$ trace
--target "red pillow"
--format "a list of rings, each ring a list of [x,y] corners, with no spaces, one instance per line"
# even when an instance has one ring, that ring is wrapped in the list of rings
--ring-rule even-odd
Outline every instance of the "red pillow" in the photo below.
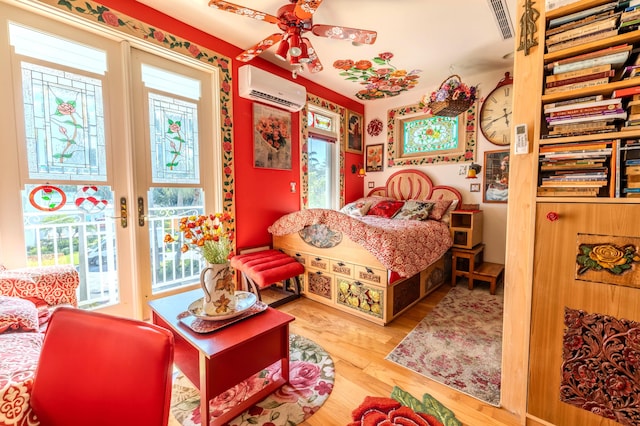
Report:
[[[374,206],[368,211],[367,215],[374,215],[387,218],[391,218],[403,207],[404,203],[403,201],[381,201]]]

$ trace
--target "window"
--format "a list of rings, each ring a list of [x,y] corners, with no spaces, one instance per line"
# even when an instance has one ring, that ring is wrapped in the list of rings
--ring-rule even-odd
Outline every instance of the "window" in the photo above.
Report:
[[[338,168],[337,129],[338,117],[330,112],[309,106],[308,112],[308,121],[309,125],[307,145],[308,163],[308,208],[323,208],[334,209],[338,207],[337,192]]]

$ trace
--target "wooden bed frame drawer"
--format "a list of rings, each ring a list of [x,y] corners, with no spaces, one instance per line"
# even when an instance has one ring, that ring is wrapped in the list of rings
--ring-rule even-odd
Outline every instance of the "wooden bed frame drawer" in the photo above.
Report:
[[[354,278],[359,281],[370,283],[375,285],[380,286],[386,287],[388,282],[387,277],[387,270],[381,269],[372,268],[359,265],[355,265],[355,274]]]
[[[306,267],[308,267],[327,272],[330,272],[330,259],[309,254],[307,257],[307,262]]]
[[[291,250],[287,250],[283,249],[282,251],[295,259],[300,263],[306,266],[308,263],[307,259],[309,255],[305,253],[298,252]]]
[[[330,263],[330,272],[339,276],[353,278],[355,274],[355,269],[353,264],[347,263],[341,261],[331,260]]]
[[[308,268],[305,272],[305,295],[310,298],[325,303],[333,301],[334,289],[335,283],[333,275],[320,270]]]
[[[344,307],[361,314],[384,320],[386,294],[386,290],[369,284],[346,278],[336,277],[336,305]]]

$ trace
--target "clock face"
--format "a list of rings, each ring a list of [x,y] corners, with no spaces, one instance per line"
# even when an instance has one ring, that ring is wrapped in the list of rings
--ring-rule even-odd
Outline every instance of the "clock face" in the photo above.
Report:
[[[480,127],[483,134],[489,141],[497,145],[509,145],[512,137],[511,133],[512,125],[512,107],[513,84],[507,84],[498,87],[491,92],[486,98],[481,108],[480,115]]]

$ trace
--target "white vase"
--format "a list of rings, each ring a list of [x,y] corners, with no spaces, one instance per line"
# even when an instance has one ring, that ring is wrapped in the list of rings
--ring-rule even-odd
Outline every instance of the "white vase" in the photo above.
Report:
[[[207,267],[202,270],[200,276],[200,283],[205,296],[203,299],[203,310],[204,314],[212,316],[218,316],[228,314],[234,312],[235,308],[235,286],[233,282],[231,271],[228,262],[221,264],[213,264],[209,263]]]

